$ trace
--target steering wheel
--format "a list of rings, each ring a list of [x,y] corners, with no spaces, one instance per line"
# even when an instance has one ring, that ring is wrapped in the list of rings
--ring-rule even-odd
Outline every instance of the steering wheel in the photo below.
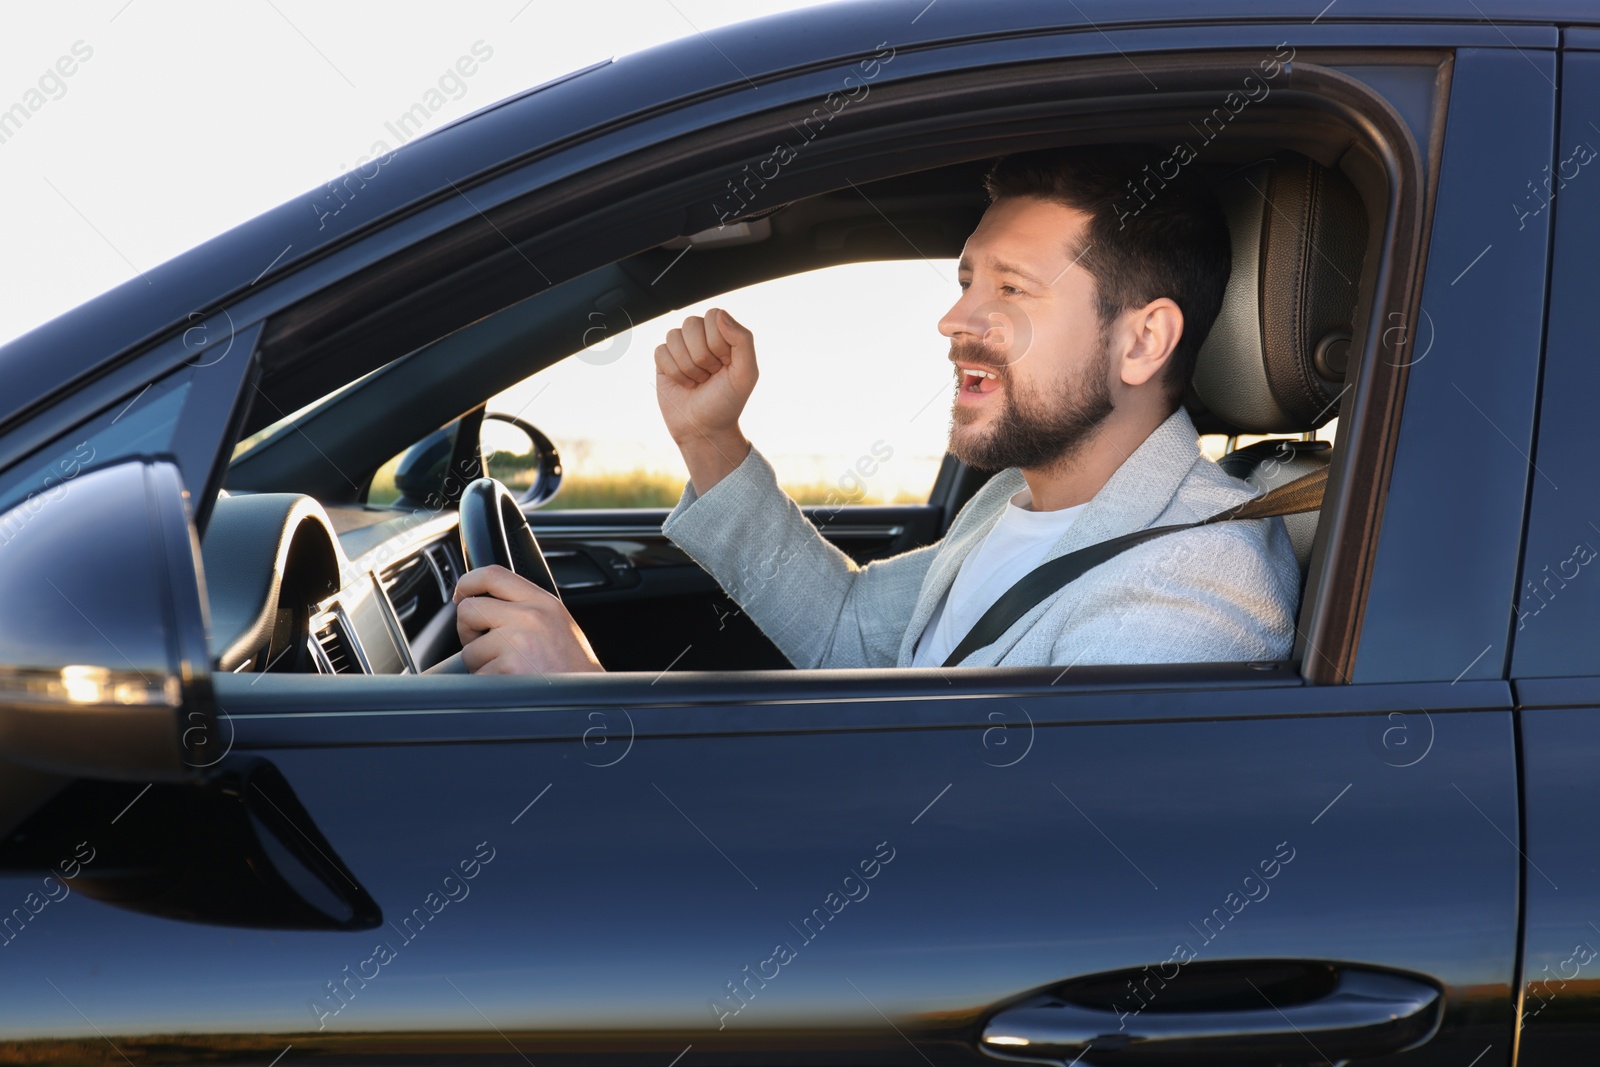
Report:
[[[500,565],[529,580],[560,599],[560,594],[547,563],[524,514],[507,488],[496,479],[485,477],[470,483],[464,491],[459,504],[459,525],[465,563],[469,570],[492,564]],[[457,652],[427,669],[426,674],[469,674],[461,653]]]
[[[508,489],[496,479],[485,477],[470,483],[463,492],[459,507],[459,527],[465,561],[469,570],[492,564],[502,566],[531,581],[559,599],[560,594],[548,565],[524,514]]]

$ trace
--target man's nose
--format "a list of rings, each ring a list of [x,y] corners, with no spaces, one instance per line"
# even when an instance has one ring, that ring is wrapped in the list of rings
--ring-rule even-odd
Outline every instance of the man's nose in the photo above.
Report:
[[[974,298],[969,290],[946,314],[939,322],[940,333],[953,340],[970,340],[992,348],[1006,348],[1020,335],[1031,335],[1031,330],[1016,308],[1000,300],[981,301]]]
[[[955,339],[965,336],[975,340],[981,340],[989,325],[980,315],[976,320],[972,314],[976,307],[976,302],[972,299],[970,289],[956,301],[939,321],[938,328],[940,333],[948,338]]]

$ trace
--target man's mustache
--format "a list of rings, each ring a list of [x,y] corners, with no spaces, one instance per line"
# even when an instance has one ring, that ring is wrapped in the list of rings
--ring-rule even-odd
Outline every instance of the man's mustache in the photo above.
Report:
[[[952,342],[949,357],[952,364],[961,363],[978,366],[990,370],[1003,377],[1011,365],[980,342]]]

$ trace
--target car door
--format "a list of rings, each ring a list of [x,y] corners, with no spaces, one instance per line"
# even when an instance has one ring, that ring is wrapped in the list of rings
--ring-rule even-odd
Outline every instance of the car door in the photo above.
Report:
[[[645,670],[671,664],[684,669],[755,668],[782,669],[789,661],[722,591],[711,576],[660,533],[666,509],[630,508],[535,512],[528,516],[561,588],[564,602],[589,639],[599,658],[612,669]],[[944,509],[935,503],[802,508],[829,541],[860,565],[937,541]]]
[[[1589,571],[1600,539],[1589,458],[1596,434],[1586,404],[1597,381],[1593,364],[1590,317],[1594,280],[1591,250],[1600,234],[1600,192],[1586,178],[1600,140],[1593,127],[1600,119],[1594,93],[1600,88],[1600,38],[1593,29],[1572,29],[1563,41],[1561,130],[1554,157],[1534,183],[1554,217],[1555,236],[1547,339],[1527,540],[1514,602],[1514,652],[1511,666],[1518,700],[1527,812],[1526,937],[1522,958],[1523,1020],[1519,1062],[1529,1064],[1569,1063],[1593,1042],[1597,959],[1595,829],[1585,814],[1600,800],[1592,767],[1600,752],[1596,713],[1600,700],[1594,649],[1600,636],[1600,594]]]
[[[1554,56],[1526,26],[1510,48],[1482,39],[1456,52],[1422,305],[1435,308],[1440,358],[1413,357],[1385,506],[1340,501],[1345,559],[1372,558],[1370,580],[1351,565],[1330,568],[1327,594],[1366,601],[1358,637],[1311,647],[1348,665],[1349,685],[1307,684],[1298,664],[902,672],[670,673],[577,679],[215,677],[228,749],[207,785],[84,782],[64,789],[7,841],[0,889],[21,902],[50,869],[83,890],[6,941],[6,1030],[17,1056],[165,1061],[230,1056],[265,1062],[640,1063],[979,1063],[1002,1057],[1109,1063],[1125,1046],[1201,1033],[1231,1040],[1231,1059],[1315,1063],[1356,1056],[1416,1063],[1510,1063],[1513,1049],[1521,866],[1514,723],[1506,674],[1507,612],[1530,471],[1500,454],[1531,438],[1546,241],[1540,229],[1468,264],[1479,220],[1551,155]],[[1463,379],[1498,434],[1449,435]],[[191,887],[244,885],[243,865],[278,895],[244,899]],[[1470,493],[1439,479],[1457,466],[1475,470]],[[1367,343],[1366,367],[1394,351]],[[1358,406],[1352,424],[1387,420]]]

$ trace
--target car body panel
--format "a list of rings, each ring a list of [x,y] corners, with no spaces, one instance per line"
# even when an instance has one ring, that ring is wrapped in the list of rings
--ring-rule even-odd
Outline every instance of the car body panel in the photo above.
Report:
[[[1600,933],[1593,894],[1600,844],[1592,814],[1600,800],[1594,765],[1600,750],[1600,687],[1595,650],[1600,639],[1600,595],[1589,571],[1599,545],[1590,459],[1597,443],[1595,421],[1583,407],[1598,385],[1592,352],[1593,248],[1600,235],[1600,193],[1585,173],[1600,139],[1593,126],[1599,121],[1600,53],[1570,50],[1562,58],[1562,135],[1550,171],[1555,230],[1548,332],[1529,519],[1517,597],[1514,606],[1512,673],[1518,698],[1527,832],[1526,906],[1522,969],[1523,1007],[1519,1062],[1537,1067],[1571,1062],[1588,1054],[1600,992],[1596,976]],[[1568,45],[1600,46],[1600,35],[1569,37]]]
[[[1184,944],[1193,959],[1307,958],[1371,963],[1429,974],[1445,984],[1449,1013],[1424,1062],[1451,1062],[1497,1048],[1483,1063],[1508,1062],[1518,871],[1516,848],[1483,825],[1515,826],[1516,791],[1509,710],[1422,714],[1416,703],[1443,704],[1444,687],[1214,689],[1204,717],[1162,722],[1196,703],[1196,694],[1071,690],[1018,702],[1002,697],[792,700],[777,708],[737,699],[717,707],[537,708],[500,714],[344,713],[297,692],[295,713],[272,712],[274,678],[220,689],[235,732],[232,758],[265,757],[281,771],[338,857],[383,910],[385,926],[359,931],[256,931],[167,921],[78,900],[43,916],[5,949],[14,974],[50,977],[16,985],[6,1009],[34,1037],[72,1038],[87,1031],[68,999],[112,1037],[188,1031],[195,1051],[274,1037],[306,1054],[327,1047],[364,1063],[409,1031],[443,1054],[494,1056],[496,1029],[537,1062],[586,1062],[620,1042],[646,1063],[684,1050],[830,1062],[852,1055],[906,1059],[908,1040],[952,1061],[978,1062],[971,1032],[987,1011],[1037,987],[1096,972],[1163,964]],[[147,834],[133,785],[128,812],[74,810],[85,839],[113,854],[115,836]],[[483,845],[494,859],[431,920],[398,925]],[[795,950],[778,977],[736,999],[728,988],[773,955],[778,942]],[[1504,683],[1475,683],[1449,693],[1464,706],[1508,706]],[[341,986],[380,941],[395,952],[369,983]],[[455,735],[456,743],[416,743],[430,721]],[[98,955],[62,951],[83,939],[116,950]],[[28,880],[8,875],[0,884],[19,896]],[[859,864],[893,856],[868,880]],[[839,919],[802,924],[820,906]]]
[[[1548,163],[1554,140],[1555,55],[1544,51],[1467,50],[1457,54],[1421,316],[1414,337],[1397,330],[1387,358],[1410,363],[1405,404],[1354,676],[1358,682],[1502,677],[1508,654],[1509,616],[1526,496],[1542,343],[1549,214],[1527,220],[1521,232],[1507,206]]]
[[[1541,188],[1544,175],[1554,175],[1556,231],[1537,449],[1530,450],[1535,469],[1521,575],[1510,601],[1515,649],[1511,662],[1513,678],[1554,677],[1594,673],[1600,630],[1600,585],[1584,573],[1600,545],[1600,516],[1593,507],[1593,457],[1600,446],[1600,429],[1585,411],[1586,402],[1600,392],[1600,374],[1593,356],[1593,313],[1595,282],[1592,251],[1600,237],[1600,191],[1577,166],[1574,149],[1600,147],[1600,111],[1595,94],[1600,91],[1600,53],[1580,52],[1564,57],[1562,134],[1556,164],[1532,178]]]
[[[1595,981],[1600,941],[1591,886],[1600,872],[1600,834],[1588,814],[1600,798],[1592,765],[1600,748],[1600,685],[1592,678],[1577,682],[1546,678],[1518,685],[1524,785],[1525,820],[1527,824],[1526,917],[1521,967],[1523,997],[1519,1063],[1534,1067],[1575,1062],[1592,1045],[1594,1012],[1600,1001],[1600,982]]]

